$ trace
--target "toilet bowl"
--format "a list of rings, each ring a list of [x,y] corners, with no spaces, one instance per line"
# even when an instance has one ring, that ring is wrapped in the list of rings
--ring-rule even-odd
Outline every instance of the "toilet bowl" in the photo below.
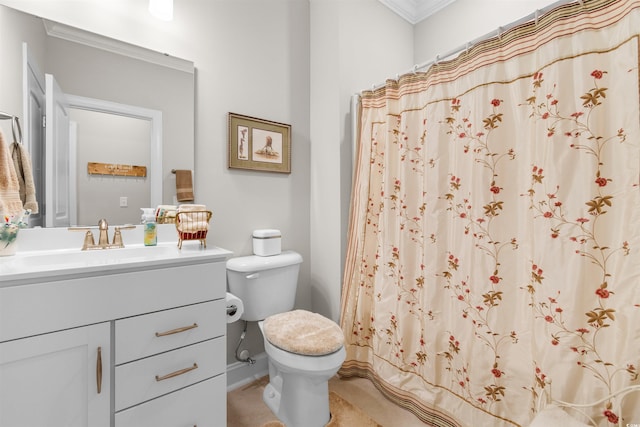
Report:
[[[319,356],[297,354],[277,347],[270,342],[264,334],[264,322],[257,322],[264,338],[265,351],[268,357],[270,381],[263,393],[263,400],[275,415],[288,427],[321,427],[326,425],[330,420],[328,380],[335,375],[345,360],[346,352],[342,345],[334,352]]]
[[[229,291],[241,299],[245,308],[241,320],[256,321],[263,336],[269,367],[269,382],[263,394],[263,400],[275,415],[288,427],[324,427],[330,419],[328,380],[337,373],[345,359],[344,336],[337,323],[318,314],[302,310],[293,310],[299,266],[303,258],[295,252],[285,251],[280,254],[266,257],[252,256],[232,258],[227,261],[227,276]]]

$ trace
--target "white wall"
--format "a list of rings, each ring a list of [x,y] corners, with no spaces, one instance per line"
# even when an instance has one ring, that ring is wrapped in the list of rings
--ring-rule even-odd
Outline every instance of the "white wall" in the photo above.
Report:
[[[414,57],[415,64],[422,64],[435,59],[437,55],[442,56],[465,45],[469,42],[493,32],[497,35],[498,27],[504,27],[511,23],[551,4],[557,0],[456,0],[455,2],[415,25],[414,41],[415,46]],[[399,70],[404,73],[409,70]]]
[[[375,0],[311,0],[311,201],[311,219],[310,228],[312,309],[338,321],[340,310],[340,300],[351,187],[351,147],[352,143],[350,105],[351,96],[409,66],[413,59],[412,26]]]

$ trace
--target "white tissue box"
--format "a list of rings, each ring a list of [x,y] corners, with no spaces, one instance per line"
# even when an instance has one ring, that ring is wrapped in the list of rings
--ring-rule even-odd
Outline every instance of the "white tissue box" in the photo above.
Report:
[[[281,234],[280,230],[270,229],[261,229],[253,231],[253,254],[259,256],[271,256],[281,254]]]

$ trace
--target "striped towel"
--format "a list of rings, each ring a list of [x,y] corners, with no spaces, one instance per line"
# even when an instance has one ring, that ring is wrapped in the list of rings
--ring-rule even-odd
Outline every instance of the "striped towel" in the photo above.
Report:
[[[194,201],[193,183],[191,170],[176,170],[176,195],[177,201],[182,202]]]

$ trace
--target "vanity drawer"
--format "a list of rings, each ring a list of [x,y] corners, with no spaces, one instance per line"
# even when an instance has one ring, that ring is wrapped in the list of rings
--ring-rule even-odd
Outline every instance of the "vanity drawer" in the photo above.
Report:
[[[118,411],[226,372],[226,344],[225,337],[217,338],[118,366],[115,369],[115,410]]]
[[[116,413],[115,418],[115,427],[171,427],[182,426],[217,427],[226,425],[226,399],[222,398],[226,392],[226,374],[222,374],[215,377],[126,410]]]
[[[123,319],[115,321],[115,364],[117,365],[209,339],[222,336],[226,333],[226,304],[224,299],[212,301]]]

